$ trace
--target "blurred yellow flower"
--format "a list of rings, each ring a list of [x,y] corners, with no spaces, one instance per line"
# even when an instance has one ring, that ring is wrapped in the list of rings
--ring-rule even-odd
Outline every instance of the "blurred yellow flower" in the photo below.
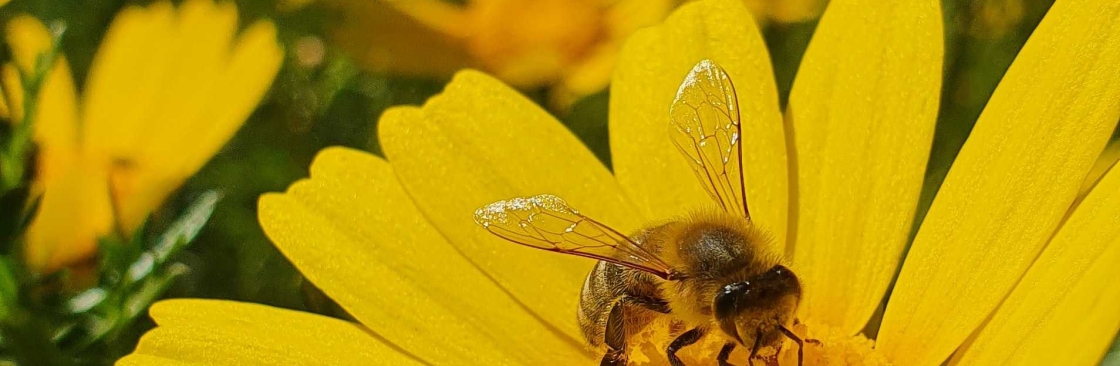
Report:
[[[445,77],[463,68],[477,68],[494,75],[513,86],[521,89],[551,86],[553,106],[563,107],[580,97],[603,90],[607,85],[622,41],[634,31],[660,21],[683,0],[468,0],[461,6],[442,0],[321,0],[340,12],[341,21],[332,32],[334,41],[371,69],[407,75]],[[816,19],[824,9],[828,0],[743,0],[757,21],[763,24],[770,22],[789,23]],[[282,7],[290,10],[304,6],[313,0],[290,0],[282,2]]]
[[[270,86],[283,57],[272,22],[257,21],[238,33],[237,8],[230,2],[215,3],[210,0],[188,0],[177,8],[165,1],[146,7],[130,7],[122,11],[111,25],[94,60],[79,103],[66,60],[59,56],[39,93],[34,129],[40,153],[36,183],[43,200],[26,236],[25,257],[30,265],[40,271],[49,271],[88,258],[96,249],[98,238],[115,230],[127,238],[161,202],[218,151],[242,124]],[[7,23],[8,36],[16,61],[3,69],[6,89],[15,91],[7,108],[17,121],[23,112],[18,68],[29,74],[41,54],[50,50],[52,37],[47,28],[31,17],[20,16]]]
[[[1120,118],[1120,26],[1120,4],[1110,0],[1058,0],[1006,74],[951,169],[907,253],[906,249],[934,131],[944,50],[939,1],[931,0],[886,6],[875,0],[834,0],[822,18],[802,64],[783,117],[762,36],[736,0],[703,0],[681,7],[660,26],[638,32],[623,46],[611,87],[610,131],[614,175],[553,117],[494,78],[465,70],[422,107],[398,107],[385,113],[378,128],[387,159],[344,148],[324,149],[311,166],[311,177],[260,199],[260,222],[270,238],[303,274],[342,306],[360,324],[265,306],[214,300],[172,300],[156,304],[150,312],[158,325],[120,365],[250,364],[463,365],[595,364],[599,358],[585,347],[573,316],[582,283],[593,261],[524,248],[500,240],[474,225],[469,215],[479,206],[508,197],[553,193],[624,233],[684,213],[710,200],[667,138],[668,108],[683,77],[699,59],[713,59],[727,69],[739,92],[747,194],[754,219],[784,243],[806,291],[798,315],[807,325],[798,330],[822,343],[807,346],[805,365],[941,365],[1097,364],[1120,327],[1120,266],[1120,168],[1111,167],[1075,207],[1079,189]],[[899,274],[874,342],[859,335]],[[709,364],[721,341],[685,348],[687,365]],[[632,364],[664,364],[663,347],[633,354]],[[783,353],[782,365],[796,364],[795,352]]]
[[[971,14],[967,30],[969,34],[975,37],[989,39],[999,39],[1019,26],[1027,12],[1025,0],[978,0],[967,3],[968,10],[967,14]]]
[[[407,75],[446,77],[465,67],[482,69],[519,88],[553,87],[553,101],[562,106],[578,97],[603,90],[608,84],[618,49],[625,38],[639,28],[655,24],[663,19],[679,0],[471,0],[460,6],[439,0],[323,0],[326,4],[340,10],[342,18],[332,33],[334,41],[369,68]]]
[[[829,0],[744,0],[744,2],[760,25],[764,25],[770,22],[785,23],[790,23],[801,22],[811,20],[820,16]]]

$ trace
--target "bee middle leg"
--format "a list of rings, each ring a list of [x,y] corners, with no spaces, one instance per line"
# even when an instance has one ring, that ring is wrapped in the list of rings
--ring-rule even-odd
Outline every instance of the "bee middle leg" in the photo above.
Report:
[[[783,326],[779,325],[779,330],[787,337],[794,341],[798,346],[798,366],[802,366],[804,358],[804,341],[794,333],[790,330]]]
[[[670,309],[664,300],[653,298],[627,296],[616,302],[608,316],[604,336],[608,350],[601,360],[601,366],[626,366],[628,359],[626,325],[628,308],[637,307],[661,313],[669,313]]]
[[[755,339],[754,344],[748,357],[748,363],[750,366],[754,366],[754,360],[757,355],[759,350],[761,346],[761,341],[763,334],[761,330],[759,330]]]
[[[737,344],[736,342],[727,342],[721,349],[717,357],[717,361],[719,366],[734,366],[728,362],[728,361],[732,352],[736,348]]]
[[[682,348],[695,343],[705,335],[706,331],[700,328],[694,328],[678,336],[668,347],[667,352],[667,356],[671,365],[674,366],[684,366],[683,362],[676,356],[676,352]]]

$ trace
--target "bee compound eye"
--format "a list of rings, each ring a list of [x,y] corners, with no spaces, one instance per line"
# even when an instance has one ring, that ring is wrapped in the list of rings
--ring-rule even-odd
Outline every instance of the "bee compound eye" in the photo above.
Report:
[[[725,317],[734,316],[738,311],[738,304],[743,296],[750,291],[750,281],[744,281],[725,286],[717,292],[713,303],[715,312],[717,317]]]
[[[771,268],[764,276],[767,282],[771,283],[773,287],[781,292],[800,292],[800,285],[797,276],[788,268],[779,264]]]
[[[722,330],[730,336],[742,342],[735,320],[743,309],[742,303],[743,299],[750,291],[751,285],[749,281],[744,281],[725,286],[718,291],[713,301],[714,314]]]

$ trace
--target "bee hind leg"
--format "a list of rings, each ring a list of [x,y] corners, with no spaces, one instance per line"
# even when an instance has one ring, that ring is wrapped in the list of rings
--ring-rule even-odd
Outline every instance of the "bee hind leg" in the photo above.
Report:
[[[700,328],[694,328],[682,334],[673,341],[668,347],[667,352],[667,356],[671,365],[674,366],[684,366],[683,362],[676,356],[676,352],[682,348],[695,343],[704,336],[706,332]]]
[[[625,351],[621,350],[610,349],[604,356],[601,361],[600,366],[625,366],[628,361]]]
[[[601,362],[601,366],[626,366],[628,361],[626,325],[627,308],[637,307],[665,314],[671,312],[666,301],[657,298],[634,296],[626,296],[616,302],[608,316],[604,337],[608,349]]]
[[[627,365],[628,357],[626,346],[627,339],[624,320],[624,305],[621,301],[613,306],[611,311],[608,316],[604,334],[605,342],[608,350],[601,360],[600,366],[623,366]]]

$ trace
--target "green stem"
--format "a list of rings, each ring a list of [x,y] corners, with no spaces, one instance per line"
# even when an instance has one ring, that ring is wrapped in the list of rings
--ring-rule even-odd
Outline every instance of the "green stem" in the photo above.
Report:
[[[23,114],[20,122],[13,133],[0,162],[4,166],[0,170],[0,194],[4,193],[21,185],[25,179],[26,169],[25,163],[33,145],[34,119],[37,113],[40,93],[43,84],[53,67],[59,52],[58,41],[60,37],[56,37],[50,50],[38,56],[33,69],[30,73],[21,71],[21,86],[23,90]]]
[[[0,325],[0,332],[3,332],[4,338],[14,359],[21,365],[68,366],[73,365],[51,341],[50,336],[45,330],[51,327],[36,320],[36,316],[22,309],[13,309],[6,322]]]

